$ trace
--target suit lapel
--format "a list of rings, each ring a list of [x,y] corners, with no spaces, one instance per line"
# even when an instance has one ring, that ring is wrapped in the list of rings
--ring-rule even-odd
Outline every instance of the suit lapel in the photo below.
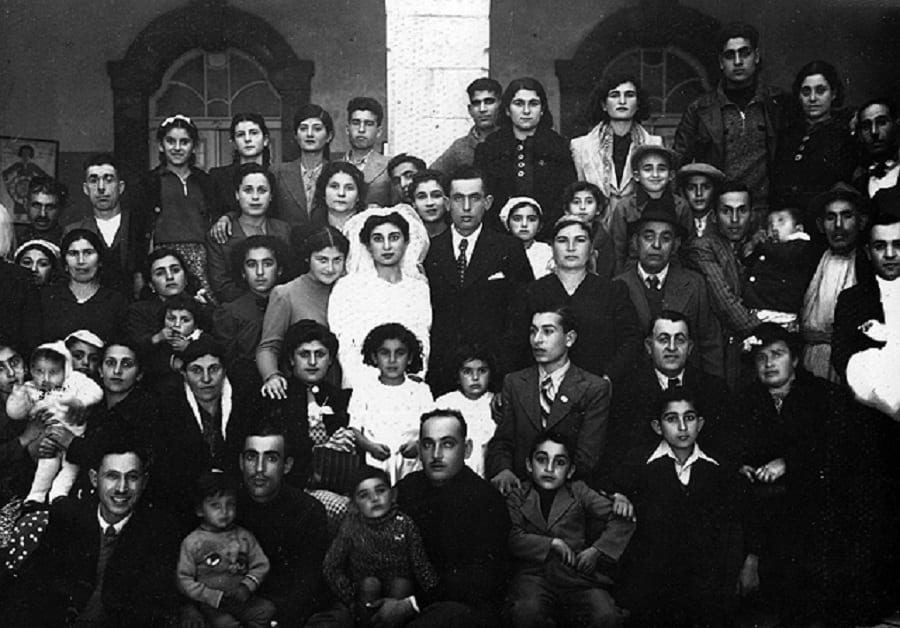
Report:
[[[521,510],[522,516],[538,529],[545,531],[549,528],[548,522],[545,520],[540,507],[540,500],[538,492],[533,486],[528,492],[521,506]]]
[[[481,233],[475,245],[472,256],[466,270],[464,284],[466,288],[476,281],[482,278],[485,274],[499,270],[495,264],[496,254],[496,248],[494,245],[494,234],[486,227],[482,227]]]
[[[689,296],[685,287],[688,282],[687,277],[679,266],[670,265],[668,274],[663,289],[663,308],[678,311],[684,313],[685,299]]]
[[[285,163],[282,171],[283,175],[280,180],[294,201],[304,212],[309,213],[306,204],[306,198],[305,187],[303,183],[302,173],[300,159]]]
[[[449,229],[434,240],[434,265],[440,274],[444,277],[446,282],[456,289],[457,286],[457,272],[456,261],[452,247],[452,237]]]
[[[557,491],[552,504],[549,515],[549,519],[547,523],[547,530],[552,529],[574,504],[575,500],[568,486],[563,486]]]
[[[581,391],[579,387],[583,379],[574,364],[571,364],[559,388],[556,393],[547,421],[547,429],[550,429],[568,415],[573,404],[581,395]],[[537,397],[537,381],[535,381],[535,394]]]
[[[521,373],[521,378],[520,385],[525,388],[522,397],[522,403],[525,410],[525,414],[534,425],[539,432],[543,429],[540,418],[541,414],[541,409],[539,397],[538,378],[538,366],[534,366]]]
[[[629,289],[638,317],[645,327],[649,323],[651,316],[649,306],[643,284],[640,279],[636,267],[628,271],[622,277]]]

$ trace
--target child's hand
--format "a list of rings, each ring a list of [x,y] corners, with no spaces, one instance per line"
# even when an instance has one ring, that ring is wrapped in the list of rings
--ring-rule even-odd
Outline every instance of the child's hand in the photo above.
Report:
[[[389,458],[391,454],[391,450],[387,445],[379,443],[373,443],[372,449],[370,452],[373,457],[380,461],[383,461]]]
[[[754,471],[755,478],[765,483],[773,483],[782,477],[786,472],[786,464],[783,458],[777,458],[760,467]]]
[[[576,557],[574,552],[561,538],[554,538],[551,542],[550,550],[558,555],[562,559],[563,563],[569,566],[574,566]]]
[[[597,562],[600,555],[600,551],[592,546],[590,546],[577,554],[575,558],[575,568],[581,573],[587,575],[592,574],[596,569]]]
[[[502,495],[507,496],[514,488],[516,489],[520,488],[521,484],[519,480],[512,471],[508,469],[501,471],[491,479],[491,484],[500,491]]]
[[[185,350],[191,341],[177,332],[173,331],[167,339],[169,344],[173,351],[177,352],[181,352]]]
[[[412,439],[402,444],[399,450],[401,454],[404,458],[416,458],[418,455],[418,442],[414,439]]]
[[[636,517],[634,515],[634,509],[633,505],[627,497],[619,493],[615,493],[613,496],[613,513],[622,518],[631,521],[636,521]]]

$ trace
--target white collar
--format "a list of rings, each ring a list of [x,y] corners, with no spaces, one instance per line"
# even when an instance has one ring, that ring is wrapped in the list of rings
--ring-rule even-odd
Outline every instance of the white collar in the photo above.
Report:
[[[811,239],[810,235],[804,231],[797,231],[788,235],[786,239],[780,242],[784,243],[785,242],[796,241],[794,240],[810,241]]]
[[[668,442],[662,440],[656,449],[647,460],[646,464],[649,464],[658,459],[665,457],[671,458],[674,462],[674,467],[676,475],[680,483],[685,486],[690,482],[691,469],[694,463],[700,460],[704,460],[719,467],[718,462],[704,453],[695,442],[693,451],[683,464],[679,463],[677,457]]]
[[[222,414],[221,419],[221,429],[223,440],[226,436],[228,423],[232,407],[232,388],[229,380],[226,375],[223,384],[222,393],[220,401]],[[202,432],[203,427],[198,405],[195,397],[188,384],[184,382],[184,389],[187,401]]]
[[[900,279],[896,279],[891,281],[882,278],[876,275],[876,279],[882,301],[886,299],[900,298]]]
[[[104,519],[100,511],[100,507],[98,504],[97,513],[97,517],[98,523],[102,532],[105,533],[108,526],[112,525],[116,533],[116,536],[120,535],[124,527],[128,522],[132,516],[133,512],[115,524],[111,524]]]
[[[471,260],[472,254],[482,231],[483,227],[483,222],[470,235],[466,236],[461,235],[457,230],[455,226],[451,224],[450,229],[452,241],[452,249],[455,258],[458,254],[460,242],[464,239],[468,240],[468,245],[466,251],[467,260]]]
[[[538,379],[539,383],[549,376],[552,382],[554,391],[558,391],[560,386],[568,371],[571,365],[571,361],[568,358],[564,364],[551,373],[547,373],[541,365],[538,365]]]
[[[659,284],[661,288],[665,284],[665,280],[667,276],[670,265],[668,263],[662,270],[657,273],[651,273],[659,279]],[[646,280],[651,274],[644,270],[640,263],[638,263],[637,268],[638,274],[642,282],[646,285]]]
[[[684,384],[684,377],[685,373],[684,369],[675,376],[671,378],[654,367],[654,372],[656,376],[662,390],[668,389],[668,383],[669,379],[677,379],[679,383],[682,387]]]

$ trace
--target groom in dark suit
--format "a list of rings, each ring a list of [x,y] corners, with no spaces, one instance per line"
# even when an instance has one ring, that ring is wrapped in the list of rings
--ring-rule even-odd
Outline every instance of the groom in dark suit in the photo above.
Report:
[[[553,310],[536,312],[531,320],[530,343],[536,364],[506,376],[503,384],[501,414],[494,437],[489,441],[486,462],[486,476],[505,496],[528,476],[525,464],[536,436],[546,430],[556,431],[577,445],[574,453],[575,479],[591,477],[603,452],[610,400],[610,385],[608,381],[578,367],[570,362],[568,354],[577,337],[574,316],[568,308],[563,307]]]
[[[449,357],[463,342],[485,344],[496,352],[502,372],[508,361],[500,341],[506,328],[508,306],[517,289],[534,278],[521,242],[513,237],[483,227],[483,220],[492,203],[492,197],[485,188],[483,175],[475,168],[465,167],[453,174],[448,185],[452,227],[434,238],[425,261],[425,270],[429,281],[433,314],[431,334],[431,351],[428,379],[435,396],[455,388],[456,375],[445,368]],[[491,373],[492,377],[502,377],[502,373]]]

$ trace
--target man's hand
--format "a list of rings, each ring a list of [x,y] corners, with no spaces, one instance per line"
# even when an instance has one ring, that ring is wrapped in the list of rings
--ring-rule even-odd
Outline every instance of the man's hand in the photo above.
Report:
[[[561,538],[554,538],[551,542],[550,551],[560,556],[564,564],[571,566],[575,565],[576,556],[573,550]]]
[[[613,493],[613,513],[621,518],[631,521],[636,521],[636,517],[634,515],[634,509],[633,505],[625,495],[618,493]]]
[[[210,237],[218,244],[223,245],[228,242],[232,234],[231,218],[227,215],[222,215],[210,229],[209,232]]]
[[[371,619],[371,623],[374,628],[398,628],[406,623],[416,614],[410,602],[406,599],[381,598],[371,603],[370,608],[377,609]]]
[[[38,441],[39,444],[37,449],[38,457],[43,458],[52,458],[61,452],[61,448],[52,439],[45,435],[45,436]]]
[[[491,480],[491,484],[505,496],[506,496],[514,489],[520,488],[521,484],[519,480],[512,471],[508,469],[504,469],[494,476]]]
[[[380,461],[386,460],[390,457],[391,453],[390,449],[387,445],[379,443],[374,443],[373,446],[372,451],[370,451],[371,455]]]
[[[590,575],[596,570],[597,563],[600,556],[600,551],[593,546],[589,546],[580,552],[575,557],[575,567],[581,574]]]
[[[754,474],[757,480],[766,483],[773,483],[782,477],[786,472],[786,464],[783,458],[778,458],[771,461],[759,468],[755,470]]]
[[[61,423],[55,423],[47,427],[46,436],[59,446],[62,450],[67,450],[75,437],[74,434]]]

